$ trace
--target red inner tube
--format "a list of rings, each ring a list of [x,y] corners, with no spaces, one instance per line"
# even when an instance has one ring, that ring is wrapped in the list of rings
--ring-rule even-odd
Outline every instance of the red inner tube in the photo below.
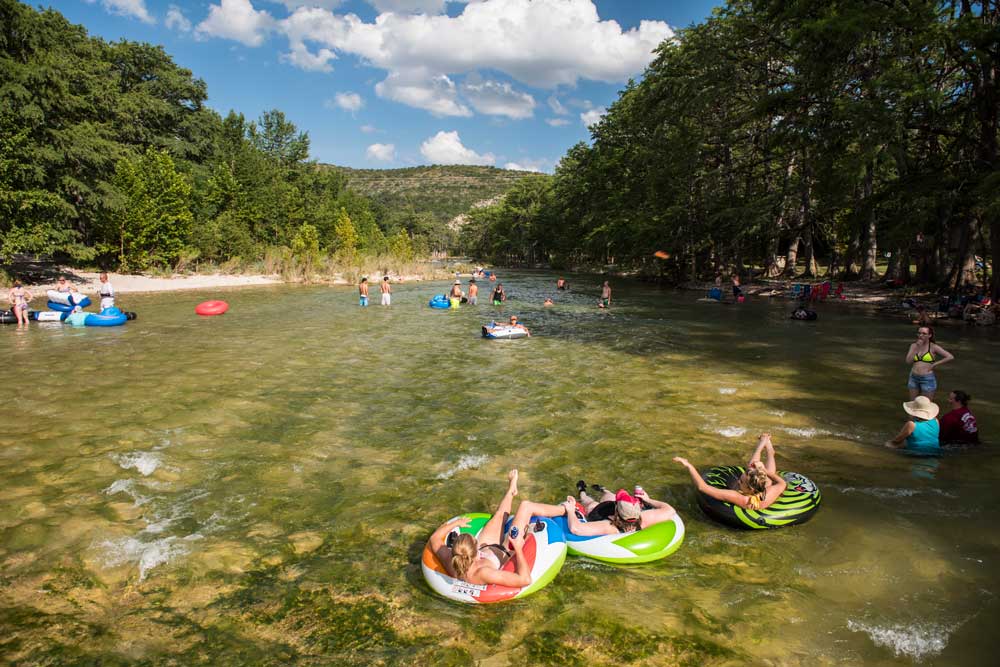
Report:
[[[224,313],[228,310],[229,306],[227,302],[219,300],[213,300],[211,301],[206,301],[199,304],[195,307],[195,314],[206,316],[220,315]]]

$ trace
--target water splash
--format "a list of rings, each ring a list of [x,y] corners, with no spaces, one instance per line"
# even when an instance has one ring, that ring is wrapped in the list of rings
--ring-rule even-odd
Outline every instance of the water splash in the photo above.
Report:
[[[718,392],[723,395],[727,395],[736,394],[737,388],[723,387],[718,388]]]
[[[896,657],[906,656],[918,661],[925,657],[939,654],[946,646],[950,634],[954,631],[955,627],[944,627],[931,624],[892,625],[880,626],[849,620],[847,626],[852,632],[863,632],[869,636],[876,645],[891,649]]]
[[[169,562],[177,556],[185,554],[189,551],[188,542],[202,538],[200,534],[196,533],[183,538],[170,536],[148,542],[132,537],[103,541],[100,546],[105,550],[104,565],[113,567],[129,563],[137,563],[139,570],[139,581],[144,580],[148,572],[158,566]]]
[[[153,452],[132,452],[114,457],[120,467],[126,470],[134,468],[144,476],[149,476],[159,467],[162,461],[159,455]]]
[[[489,456],[485,455],[463,455],[453,467],[437,476],[437,479],[442,480],[449,479],[459,472],[465,470],[478,468],[489,460]]]
[[[128,480],[116,480],[103,492],[108,495],[115,495],[121,493],[129,495],[133,500],[133,504],[138,507],[150,501],[149,497],[142,494],[137,491],[135,481],[128,478]]]
[[[743,436],[746,432],[746,428],[740,427],[726,427],[715,429],[714,432],[728,438],[737,438]]]

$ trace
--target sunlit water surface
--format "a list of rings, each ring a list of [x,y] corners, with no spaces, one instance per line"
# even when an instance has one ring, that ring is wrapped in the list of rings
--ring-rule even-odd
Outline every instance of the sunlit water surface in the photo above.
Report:
[[[0,349],[7,371],[2,395],[6,426],[0,436],[0,660],[16,664],[443,664],[842,665],[995,665],[1000,585],[997,485],[1000,467],[992,445],[935,460],[910,459],[881,446],[901,426],[907,367],[902,360],[915,327],[844,303],[821,305],[819,322],[791,322],[788,303],[755,298],[740,306],[698,303],[696,294],[617,282],[611,311],[597,310],[598,277],[572,276],[570,293],[555,293],[552,274],[504,274],[511,300],[506,306],[433,311],[425,303],[444,283],[397,285],[392,307],[358,308],[354,289],[292,286],[128,296],[120,304],[140,319],[112,329],[41,325],[0,328]],[[615,487],[639,484],[678,508],[689,528],[684,546],[666,560],[639,567],[614,567],[571,557],[550,587],[520,602],[480,608],[462,606],[434,596],[420,576],[419,554],[431,530],[455,513],[490,509],[502,492],[505,471],[520,468],[522,497],[557,502],[582,478]],[[763,533],[737,532],[712,523],[700,513],[686,474],[670,457],[683,454],[698,466],[742,462],[760,431],[772,431],[782,468],[801,471],[820,483],[825,502],[807,525]],[[998,331],[954,327],[940,330],[939,340],[958,360],[938,371],[942,389],[965,388],[989,442],[1000,427]],[[533,330],[531,339],[490,342],[479,337],[480,324],[513,311]],[[193,315],[195,303],[220,296],[232,304],[229,314],[208,319]]]

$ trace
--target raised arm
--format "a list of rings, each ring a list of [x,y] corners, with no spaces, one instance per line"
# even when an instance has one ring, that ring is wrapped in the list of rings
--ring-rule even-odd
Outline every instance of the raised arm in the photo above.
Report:
[[[682,457],[674,457],[674,461],[680,463],[687,468],[698,491],[715,499],[744,507],[746,507],[748,501],[747,497],[734,490],[720,489],[707,484],[695,468],[687,460]]]
[[[450,576],[455,577],[456,575],[451,565],[452,551],[446,544],[447,535],[456,528],[460,528],[468,525],[470,521],[467,517],[457,517],[440,526],[431,536],[429,542],[429,549],[435,554],[442,565]]]
[[[917,343],[911,343],[911,345],[909,346],[907,354],[905,358],[905,363],[909,364],[913,363],[913,358],[915,354],[915,350]]]
[[[761,504],[760,509],[766,508],[772,504],[783,494],[787,487],[787,482],[782,478],[776,474],[768,471],[767,474],[772,483],[769,487]]]

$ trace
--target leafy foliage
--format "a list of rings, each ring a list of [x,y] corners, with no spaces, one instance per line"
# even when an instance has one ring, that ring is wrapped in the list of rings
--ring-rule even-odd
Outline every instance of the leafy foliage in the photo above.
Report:
[[[957,287],[977,280],[976,255],[995,259],[1000,253],[1000,215],[996,206],[1000,96],[1000,9],[995,2],[946,2],[874,3],[852,0],[817,3],[805,0],[732,0],[705,23],[688,28],[661,45],[639,84],[631,81],[592,132],[593,143],[574,146],[562,160],[551,183],[538,187],[534,204],[520,194],[474,214],[476,238],[467,239],[469,250],[487,258],[584,264],[612,264],[693,277],[755,265],[770,275],[816,275],[818,258],[825,258],[831,275],[876,279],[877,260],[888,252],[891,258],[887,278],[907,280],[913,262],[919,280]],[[655,250],[668,250],[673,258],[664,264],[651,259]],[[1000,291],[995,271],[992,290]]]

